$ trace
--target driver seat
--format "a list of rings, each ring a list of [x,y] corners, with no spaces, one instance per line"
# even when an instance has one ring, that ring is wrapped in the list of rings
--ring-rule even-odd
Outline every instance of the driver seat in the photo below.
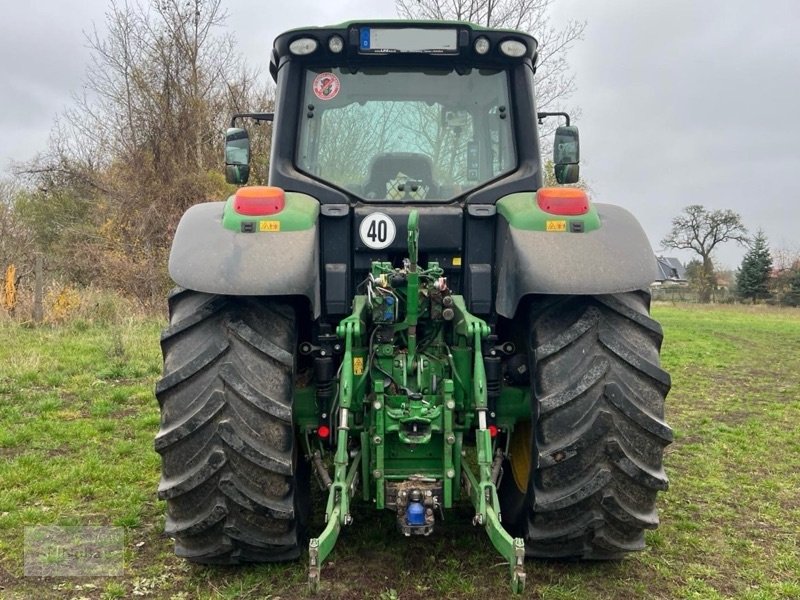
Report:
[[[369,177],[364,187],[365,197],[369,199],[388,199],[392,200],[407,199],[419,199],[436,197],[438,193],[433,185],[432,162],[429,156],[419,153],[381,153],[374,157],[369,168]],[[398,184],[404,184],[403,176],[412,184],[405,184],[402,190],[398,189]],[[419,188],[413,193],[411,188],[416,183]]]

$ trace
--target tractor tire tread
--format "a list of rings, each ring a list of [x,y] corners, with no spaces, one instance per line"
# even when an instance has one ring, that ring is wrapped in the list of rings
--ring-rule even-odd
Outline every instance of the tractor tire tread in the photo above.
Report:
[[[658,364],[663,333],[660,325],[649,316],[649,295],[642,291],[614,295],[552,298],[531,306],[531,351],[534,358],[533,393],[536,401],[529,507],[523,525],[528,556],[551,558],[615,559],[644,547],[644,530],[657,528],[656,493],[667,489],[669,483],[662,464],[663,448],[672,441],[672,431],[663,419],[664,398],[671,384],[669,375]]]
[[[222,296],[177,288],[169,295],[170,323],[161,336],[164,365],[164,375],[155,388],[161,411],[161,426],[155,440],[155,449],[162,457],[162,476],[157,493],[167,502],[165,533],[175,539],[175,554],[191,561],[206,564],[234,564],[291,560],[299,557],[305,537],[305,503],[302,495],[308,493],[306,479],[298,475],[291,399],[294,370],[296,325],[293,307],[280,299]]]

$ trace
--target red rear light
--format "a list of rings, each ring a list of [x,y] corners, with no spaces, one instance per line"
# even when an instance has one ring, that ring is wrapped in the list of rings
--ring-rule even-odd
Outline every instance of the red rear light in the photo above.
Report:
[[[496,436],[498,432],[498,428],[495,424],[490,424],[488,428],[490,435],[491,438],[497,437]]]
[[[326,439],[329,437],[330,433],[330,428],[326,425],[320,425],[317,431],[318,436],[322,439]]]
[[[239,187],[235,195],[233,205],[235,211],[240,214],[250,216],[263,216],[276,214],[283,210],[285,206],[285,197],[284,190],[278,187],[262,186]]]
[[[559,187],[557,188],[542,188],[537,191],[537,202],[539,207],[544,211],[552,214],[561,215],[581,215],[587,213],[589,209],[589,201],[587,195],[582,189],[574,188]]]

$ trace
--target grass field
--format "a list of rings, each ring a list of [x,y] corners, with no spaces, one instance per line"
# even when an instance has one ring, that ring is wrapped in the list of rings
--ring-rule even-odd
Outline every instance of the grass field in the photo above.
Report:
[[[193,567],[173,557],[170,541],[162,536],[163,506],[155,497],[160,465],[152,443],[160,419],[152,389],[160,372],[159,321],[132,318],[112,326],[80,321],[57,327],[25,328],[7,321],[0,322],[0,598],[305,598],[306,562],[233,569]],[[673,390],[668,398],[667,419],[675,430],[675,442],[667,448],[666,466],[672,487],[659,498],[661,527],[648,535],[649,549],[617,563],[527,562],[527,598],[558,599],[589,598],[800,598],[800,312],[762,307],[709,307],[664,305],[653,308],[665,331],[663,363],[673,376]],[[394,532],[393,516],[356,509],[354,526],[345,532],[324,570],[321,598],[506,598],[507,572],[482,532],[469,525],[471,513],[465,505],[429,539],[404,540]],[[43,578],[22,575],[24,527],[47,525],[124,527],[124,575],[119,577]]]

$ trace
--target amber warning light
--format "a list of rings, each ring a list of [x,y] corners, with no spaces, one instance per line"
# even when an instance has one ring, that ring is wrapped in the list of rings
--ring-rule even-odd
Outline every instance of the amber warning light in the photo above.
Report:
[[[235,194],[233,206],[235,211],[240,214],[250,216],[263,216],[276,214],[282,211],[285,206],[285,194],[283,189],[277,187],[265,186],[252,186],[239,188]]]
[[[581,215],[587,213],[589,209],[589,200],[584,190],[577,188],[567,188],[556,187],[552,188],[542,188],[537,191],[536,195],[539,208],[548,213],[558,215]]]

